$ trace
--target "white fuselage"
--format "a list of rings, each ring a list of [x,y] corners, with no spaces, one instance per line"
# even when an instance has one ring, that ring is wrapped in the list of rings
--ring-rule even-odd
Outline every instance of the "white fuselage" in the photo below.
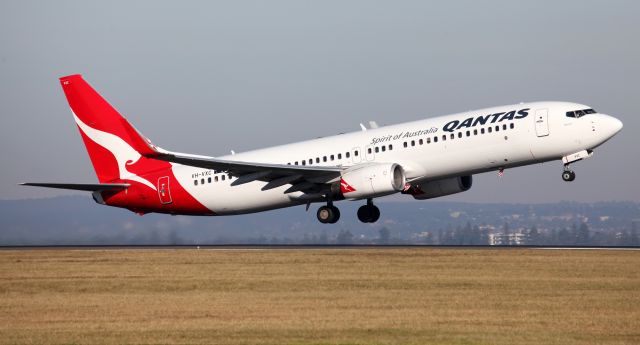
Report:
[[[437,117],[262,149],[240,153],[219,158],[229,160],[280,164],[346,167],[367,162],[378,163],[398,163],[404,170],[408,181],[426,181],[466,175],[560,159],[568,155],[584,150],[590,150],[602,144],[621,129],[621,122],[611,116],[595,113],[576,118],[567,116],[566,112],[590,108],[581,104],[561,102],[535,102],[490,108]],[[290,206],[305,203],[299,199],[301,192],[285,193],[287,186],[262,191],[266,183],[257,181],[235,186],[231,185],[234,179],[217,172],[173,163],[173,171],[180,184],[203,205],[218,215],[248,213]],[[521,109],[527,109],[525,117],[517,114]],[[479,116],[485,121],[476,121]]]

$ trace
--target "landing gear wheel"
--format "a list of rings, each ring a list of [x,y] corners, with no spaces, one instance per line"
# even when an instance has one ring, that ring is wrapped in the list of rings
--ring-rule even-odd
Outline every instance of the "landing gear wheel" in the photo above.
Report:
[[[567,182],[570,182],[574,180],[576,176],[574,171],[570,170],[564,170],[562,174],[562,179]]]
[[[340,216],[340,212],[338,208],[334,206],[322,206],[318,209],[317,214],[317,218],[321,223],[325,224],[330,223],[328,224],[333,224],[337,222],[339,220]]]
[[[339,220],[340,216],[340,212],[338,208],[334,206],[330,206],[330,210],[331,209],[333,213],[333,217],[332,218],[329,222],[330,224],[334,224]]]
[[[376,222],[379,218],[380,217],[380,213],[379,208],[372,204],[362,205],[358,210],[357,215],[359,220],[364,223],[372,223]]]

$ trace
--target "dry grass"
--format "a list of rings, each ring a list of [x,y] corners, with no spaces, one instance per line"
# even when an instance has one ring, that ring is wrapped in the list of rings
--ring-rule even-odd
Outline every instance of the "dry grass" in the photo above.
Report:
[[[470,250],[464,249],[247,250],[106,250],[0,251],[0,343],[185,343],[266,344],[640,344],[640,253],[627,251]]]

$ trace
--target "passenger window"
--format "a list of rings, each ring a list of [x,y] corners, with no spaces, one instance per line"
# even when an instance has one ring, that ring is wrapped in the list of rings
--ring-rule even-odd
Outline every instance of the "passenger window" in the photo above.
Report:
[[[403,145],[406,149],[408,146],[407,142],[404,142]]]
[[[453,133],[451,133],[450,138],[451,139],[453,140],[455,138],[455,134]]]
[[[424,143],[423,139],[419,139],[419,145],[423,145]]]
[[[340,152],[337,156],[339,160],[342,159],[342,155]]]
[[[492,133],[492,127],[488,127],[488,129],[487,127],[488,133]]]
[[[463,135],[462,132],[458,132],[458,138],[462,138]]]
[[[431,143],[431,139],[429,136],[426,140],[427,144],[430,144]]]
[[[211,183],[212,181],[211,177],[208,177],[208,181],[206,182]]]
[[[446,135],[443,135],[442,138],[443,141],[446,141]]]
[[[205,179],[203,177],[201,180],[201,184],[204,184],[205,183]]]
[[[296,162],[295,160],[295,165],[299,165],[297,160]]]
[[[436,137],[438,136],[434,137],[434,141],[433,139],[434,143],[438,142],[438,137]]]
[[[370,148],[368,148],[368,153],[371,154],[372,153],[372,149]]]
[[[481,134],[485,134],[485,129],[483,128],[481,128],[480,132]]]
[[[228,176],[229,181],[230,180],[232,179],[232,175],[230,173]]]
[[[303,164],[301,165],[306,166],[306,161],[304,160],[300,162]]]
[[[318,157],[316,157],[316,163],[320,163],[320,158]]]
[[[323,156],[323,162],[327,162],[327,156]]]
[[[412,140],[411,142],[411,146],[415,146],[415,140]]]
[[[477,135],[478,134],[478,130],[476,129],[474,129],[473,132],[474,135]]]
[[[221,178],[222,181],[224,181],[226,176],[224,175],[222,175]]]
[[[390,144],[389,147],[389,151],[393,150],[393,145]]]
[[[215,176],[214,179],[215,182],[218,182],[219,181],[219,177],[217,176]]]
[[[503,124],[503,130],[507,130],[507,125],[505,124]]]
[[[379,147],[375,147],[375,152],[378,153],[379,151]]]
[[[194,185],[197,186],[198,184],[198,180],[194,180]]]
[[[382,152],[385,152],[386,150],[386,146],[383,145],[381,148]]]
[[[466,136],[469,137],[470,135],[470,131],[467,130],[466,132]]]
[[[354,153],[355,156],[359,156],[359,151],[357,150],[355,150]]]
[[[495,126],[495,130],[497,133],[500,129],[500,126],[498,125]]]
[[[350,158],[350,153],[348,152],[346,152],[345,155],[346,158]]]
[[[510,126],[511,129],[514,129],[515,126],[514,123],[511,123]]]
[[[334,154],[330,155],[330,160],[333,161],[334,161],[334,155],[332,155]]]

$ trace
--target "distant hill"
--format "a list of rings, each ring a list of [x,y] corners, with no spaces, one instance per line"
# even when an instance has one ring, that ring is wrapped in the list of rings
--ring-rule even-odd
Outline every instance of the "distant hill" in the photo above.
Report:
[[[563,229],[567,230],[563,242],[569,241],[583,222],[588,228],[589,238],[613,244],[631,244],[636,225],[640,218],[640,204],[631,202],[576,203],[570,202],[547,204],[482,204],[432,201],[380,202],[382,214],[380,221],[374,224],[361,224],[354,215],[361,202],[340,202],[342,217],[336,225],[322,225],[315,218],[316,205],[307,212],[302,206],[249,215],[218,217],[193,217],[150,214],[141,217],[126,210],[97,205],[90,197],[75,196],[42,199],[0,201],[0,245],[118,244],[196,244],[219,243],[378,243],[444,243],[445,239],[465,244],[461,231],[482,231],[484,235],[504,233],[505,225],[509,233],[528,233],[533,226],[543,235],[548,235],[548,240],[562,240]]]

